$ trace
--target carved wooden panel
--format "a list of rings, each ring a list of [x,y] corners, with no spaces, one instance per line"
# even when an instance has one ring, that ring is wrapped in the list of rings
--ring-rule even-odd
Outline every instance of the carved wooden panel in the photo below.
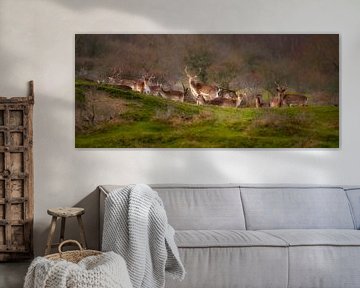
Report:
[[[0,261],[5,261],[21,259],[32,257],[33,253],[32,233],[33,219],[33,160],[32,156],[33,132],[32,119],[34,99],[33,88],[33,84],[31,80],[30,85],[30,95],[26,97],[11,97],[13,98],[0,97]]]

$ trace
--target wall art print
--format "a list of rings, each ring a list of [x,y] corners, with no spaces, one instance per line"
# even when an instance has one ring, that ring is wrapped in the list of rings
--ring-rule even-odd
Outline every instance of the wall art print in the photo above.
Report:
[[[142,34],[76,34],[75,39],[75,123],[76,127],[75,144],[76,148],[339,148],[339,34]]]

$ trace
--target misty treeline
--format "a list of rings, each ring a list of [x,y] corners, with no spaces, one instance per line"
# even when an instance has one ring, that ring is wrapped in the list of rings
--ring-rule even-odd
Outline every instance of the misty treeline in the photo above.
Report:
[[[313,103],[337,104],[339,91],[339,35],[325,34],[318,35],[312,34],[268,34],[264,35],[254,34],[222,35],[147,35],[106,35],[78,34],[76,38],[76,77],[96,80],[104,80],[108,77],[114,76],[126,79],[139,79],[144,76],[155,75],[155,82],[181,87],[181,83],[187,84],[187,78],[184,69],[187,65],[192,74],[199,74],[199,81],[216,84],[221,87],[235,90],[244,89],[256,92],[267,91],[271,96],[275,94],[275,80],[289,87],[289,91],[310,95]]]

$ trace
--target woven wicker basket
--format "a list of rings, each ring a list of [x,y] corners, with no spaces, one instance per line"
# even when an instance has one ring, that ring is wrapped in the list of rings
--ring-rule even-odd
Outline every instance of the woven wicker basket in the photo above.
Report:
[[[83,259],[89,256],[94,256],[102,254],[102,252],[94,250],[87,250],[83,249],[81,245],[78,241],[74,240],[66,240],[61,243],[58,248],[59,253],[55,253],[46,256],[44,257],[50,260],[65,260],[70,262],[77,263]],[[69,251],[67,251],[63,252],[62,249],[63,245],[68,244],[70,243],[75,244],[79,247],[79,250]]]

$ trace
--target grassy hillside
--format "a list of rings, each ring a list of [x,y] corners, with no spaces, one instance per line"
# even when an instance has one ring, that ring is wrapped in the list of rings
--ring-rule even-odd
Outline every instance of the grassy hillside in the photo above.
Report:
[[[154,96],[125,91],[106,85],[97,86],[94,82],[76,81],[76,110],[85,108],[90,90],[95,101],[92,105],[94,111],[102,111],[100,104],[106,102],[108,106],[113,103],[117,105],[116,115],[109,120],[99,121],[76,129],[76,147],[80,148],[101,147],[113,148],[118,147],[144,147],[180,148],[184,147],[193,148],[218,148],[222,147],[241,148],[283,148],[306,147],[339,147],[339,108],[331,106],[317,107],[266,108],[262,109],[248,108],[226,108],[214,106],[197,106],[192,104],[175,102]],[[97,112],[94,118],[106,119],[106,112]],[[97,93],[101,94],[104,100],[96,102]]]

